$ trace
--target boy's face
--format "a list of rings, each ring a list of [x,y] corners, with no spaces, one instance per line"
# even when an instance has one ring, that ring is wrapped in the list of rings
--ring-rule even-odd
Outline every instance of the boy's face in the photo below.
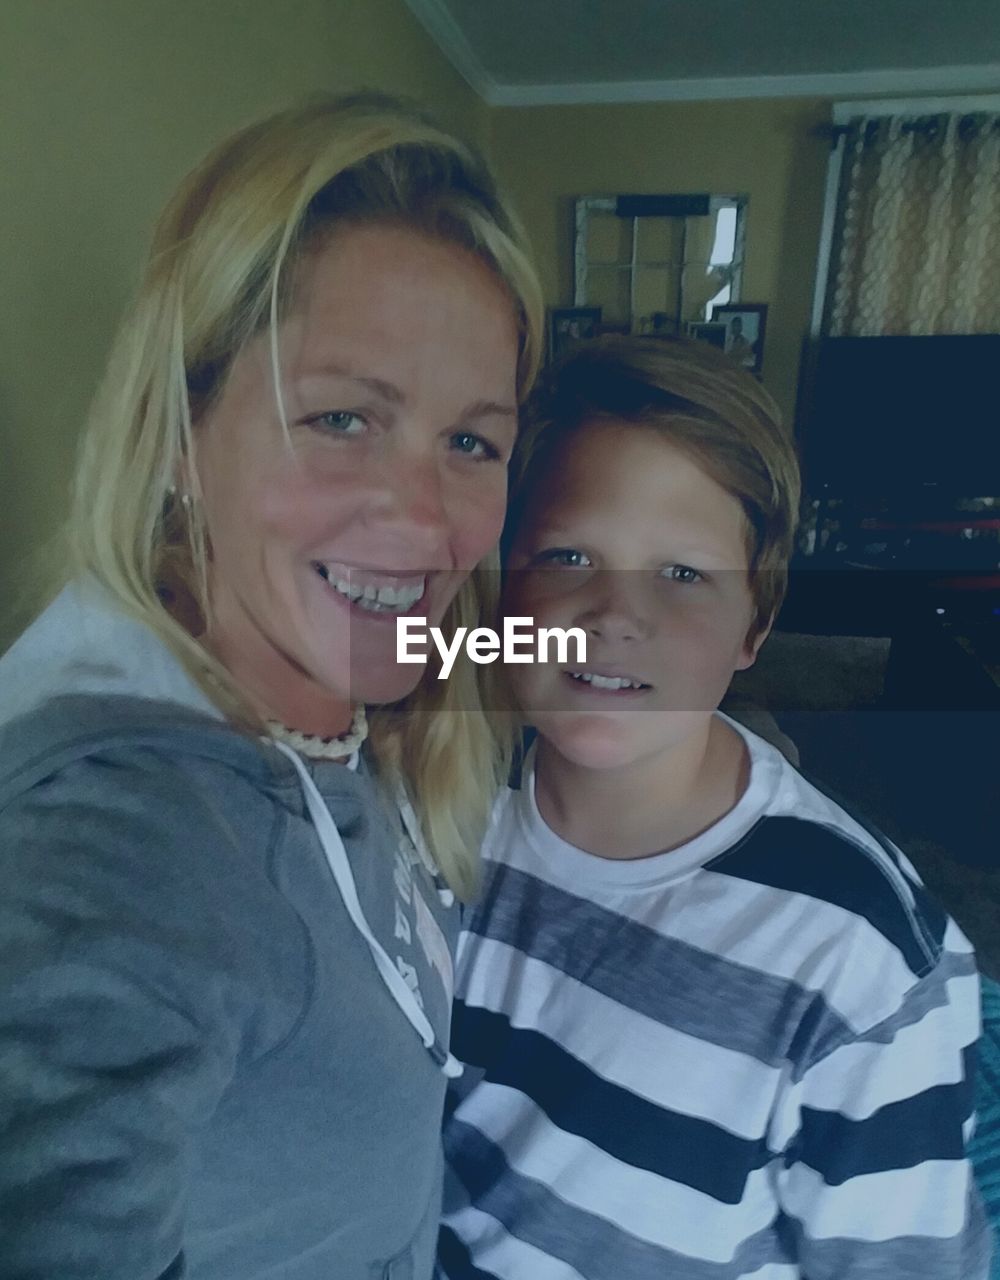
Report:
[[[745,517],[739,502],[710,478],[692,458],[653,429],[602,421],[584,427],[538,482],[509,558],[504,613],[534,618],[536,627],[580,627],[587,635],[587,663],[537,663],[509,668],[524,716],[566,758],[588,768],[618,768],[657,756],[678,746],[703,729],[725,693],[734,671],[750,666],[763,637],[746,641],[754,610],[749,586]],[[607,687],[624,678],[637,687]]]

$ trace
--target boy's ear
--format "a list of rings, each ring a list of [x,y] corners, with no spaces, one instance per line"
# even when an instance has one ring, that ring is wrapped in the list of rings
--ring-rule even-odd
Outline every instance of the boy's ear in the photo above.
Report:
[[[771,632],[774,622],[773,613],[766,623],[756,633],[748,632],[735,670],[741,671],[749,669],[755,662],[760,649]]]

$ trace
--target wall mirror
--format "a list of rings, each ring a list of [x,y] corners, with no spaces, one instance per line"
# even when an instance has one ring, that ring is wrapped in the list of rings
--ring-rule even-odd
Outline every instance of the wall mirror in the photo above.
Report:
[[[688,326],[711,321],[713,305],[740,301],[747,196],[686,194],[682,195],[621,195],[606,197],[581,197],[575,201],[574,306],[601,307],[602,327],[662,335],[688,332]]]

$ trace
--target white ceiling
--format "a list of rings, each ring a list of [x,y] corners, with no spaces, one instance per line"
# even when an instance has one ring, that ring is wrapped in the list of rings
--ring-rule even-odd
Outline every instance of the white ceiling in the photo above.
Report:
[[[820,94],[989,90],[1000,88],[1000,0],[406,0],[411,9],[467,81],[492,105],[525,105],[557,102],[626,101]]]

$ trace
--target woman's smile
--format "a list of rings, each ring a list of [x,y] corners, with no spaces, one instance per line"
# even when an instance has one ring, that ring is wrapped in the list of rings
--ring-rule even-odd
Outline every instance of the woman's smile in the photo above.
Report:
[[[257,338],[237,356],[221,394],[199,427],[197,460],[212,551],[210,640],[217,653],[270,716],[316,732],[328,732],[349,717],[352,702],[392,702],[412,691],[424,668],[396,663],[394,620],[416,614],[438,625],[465,579],[497,543],[505,512],[506,466],[516,431],[517,320],[510,296],[490,269],[471,252],[400,227],[381,225],[340,230],[300,264],[291,306],[277,337],[285,426],[280,419],[267,338]]]
[[[337,562],[314,562],[314,567],[319,577],[326,583],[335,598],[356,609],[361,614],[368,614],[374,618],[385,617],[391,618],[419,612],[418,606],[424,601],[430,575],[424,573],[416,576],[387,573],[343,565]]]

